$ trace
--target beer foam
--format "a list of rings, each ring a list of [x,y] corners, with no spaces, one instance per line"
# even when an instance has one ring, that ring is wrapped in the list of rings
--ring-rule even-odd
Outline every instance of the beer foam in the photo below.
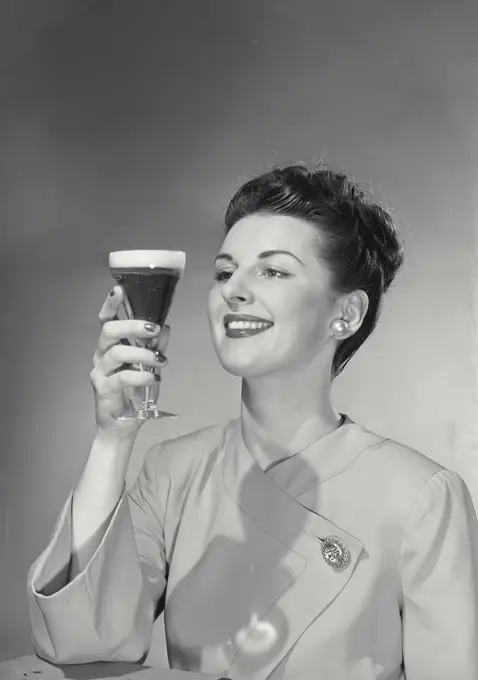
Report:
[[[131,250],[129,251],[117,251],[109,253],[109,265],[111,269],[136,268],[153,268],[158,267],[175,270],[183,271],[185,266],[186,256],[185,252],[181,251],[161,250]]]

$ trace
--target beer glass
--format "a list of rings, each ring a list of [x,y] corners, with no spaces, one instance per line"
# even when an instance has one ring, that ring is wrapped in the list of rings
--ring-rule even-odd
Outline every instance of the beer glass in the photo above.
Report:
[[[138,319],[157,324],[163,327],[171,306],[176,286],[182,275],[185,265],[186,255],[181,251],[157,250],[124,250],[109,253],[109,265],[111,273],[123,290],[123,308],[128,319]],[[138,419],[142,420],[169,417],[177,417],[175,414],[158,410],[157,405],[160,384],[159,380],[155,385],[142,387],[129,387],[124,390],[126,410],[118,419],[123,420]],[[158,339],[133,338],[132,342],[137,345],[156,352]],[[154,372],[154,367],[139,364],[139,369]]]

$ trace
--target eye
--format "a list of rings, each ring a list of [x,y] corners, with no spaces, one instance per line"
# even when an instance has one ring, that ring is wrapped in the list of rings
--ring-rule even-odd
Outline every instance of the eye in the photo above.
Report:
[[[260,270],[259,275],[265,278],[270,279],[284,279],[290,277],[290,273],[277,269],[276,267],[269,265]],[[231,278],[235,270],[229,269],[222,269],[214,273],[214,280],[218,282],[224,282]]]
[[[291,275],[284,271],[282,271],[272,266],[266,266],[262,271],[266,278],[279,279],[283,279],[287,278]]]
[[[214,280],[219,282],[223,282],[227,280],[232,276],[233,272],[234,271],[230,270],[223,269],[214,273]]]

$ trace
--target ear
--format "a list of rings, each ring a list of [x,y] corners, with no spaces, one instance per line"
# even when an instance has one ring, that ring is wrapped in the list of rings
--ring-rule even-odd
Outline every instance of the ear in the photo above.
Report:
[[[342,317],[347,323],[349,331],[347,335],[350,336],[358,331],[362,324],[369,306],[369,299],[367,294],[361,290],[357,290],[343,298],[342,309]]]

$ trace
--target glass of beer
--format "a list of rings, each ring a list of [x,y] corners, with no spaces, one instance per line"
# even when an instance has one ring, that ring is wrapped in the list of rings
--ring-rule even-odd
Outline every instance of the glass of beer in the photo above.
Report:
[[[183,251],[155,250],[130,250],[110,252],[109,257],[110,272],[123,290],[123,308],[128,319],[139,319],[159,325],[163,328],[172,303],[176,286],[184,271],[186,256]],[[118,419],[124,420],[137,419],[143,420],[177,416],[173,413],[158,410],[159,386],[159,380],[155,385],[135,388],[130,387],[124,390],[124,396],[127,409]],[[132,342],[137,346],[156,351],[158,339],[133,338]],[[139,364],[139,369],[154,372],[154,367]]]

